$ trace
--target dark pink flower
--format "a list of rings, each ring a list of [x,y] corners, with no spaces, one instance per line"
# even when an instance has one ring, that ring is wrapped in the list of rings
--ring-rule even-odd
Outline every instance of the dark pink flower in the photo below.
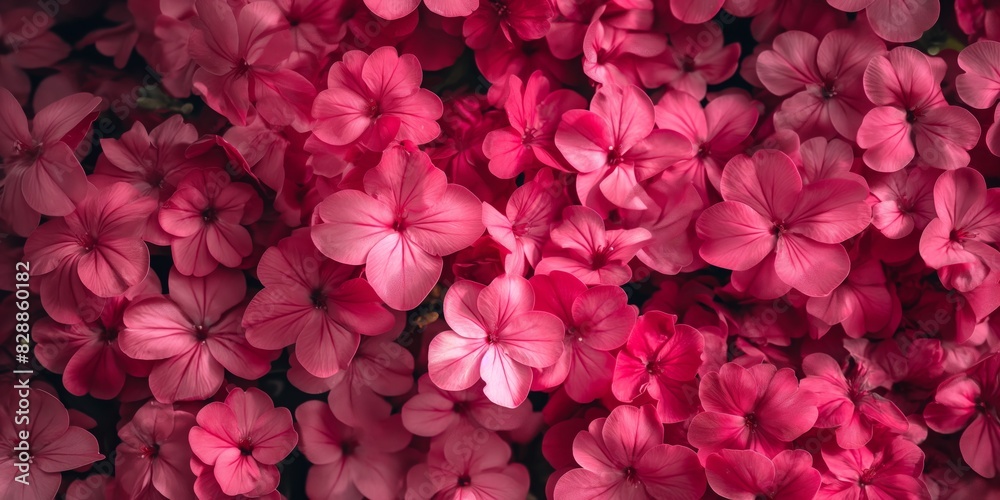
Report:
[[[442,256],[456,252],[474,242],[483,232],[482,209],[478,199],[464,187],[448,183],[444,173],[433,166],[425,152],[397,147],[386,152],[380,164],[364,176],[364,191],[346,190],[335,193],[316,206],[312,238],[318,249],[333,260],[352,265],[366,264],[366,277],[377,294],[392,308],[405,311],[416,307],[428,294],[440,277],[443,266]]]
[[[689,267],[704,266],[701,261],[695,259],[698,243],[692,224],[696,216],[704,207],[703,195],[692,184],[676,184],[663,180],[654,183],[647,189],[654,202],[647,210],[621,210],[622,226],[629,229],[643,228],[651,232],[651,239],[635,254],[639,261],[660,273],[674,275]]]
[[[826,297],[810,297],[806,305],[807,312],[822,323],[819,327],[819,335],[825,334],[831,326],[840,324],[849,338],[860,338],[869,333],[876,333],[888,325],[893,314],[893,301],[890,291],[887,287],[886,276],[880,261],[876,259],[860,259],[855,261],[847,279]]]
[[[516,189],[507,202],[505,211],[502,213],[487,203],[483,203],[483,222],[490,235],[511,253],[506,257],[505,268],[508,273],[522,275],[526,265],[533,267],[537,266],[542,257],[542,248],[548,240],[551,228],[558,218],[565,201],[561,198],[561,186],[550,176],[546,179],[540,175]]]
[[[242,319],[248,343],[258,348],[276,350],[292,344],[296,345],[297,359],[311,375],[322,378],[328,377],[348,366],[357,351],[361,337],[382,334],[392,328],[394,320],[366,281],[356,277],[356,268],[329,260],[315,249],[307,231],[303,230],[269,248],[260,259],[256,274],[264,287],[250,302]]]
[[[706,485],[705,475],[696,455],[688,447],[663,444],[664,432],[653,407],[649,404],[640,408],[625,405],[615,408],[607,418],[598,418],[591,422],[588,430],[578,433],[573,443],[573,456],[581,467],[566,472],[555,485],[554,500],[568,500],[579,498],[609,500],[622,498],[643,499],[667,498],[676,499],[698,499],[704,493]]]
[[[890,42],[911,42],[916,40],[937,22],[941,7],[940,2],[932,1],[890,0],[827,0],[828,4],[839,10],[847,12],[857,12],[864,9],[868,22],[875,33],[880,37]]]
[[[760,364],[746,368],[730,361],[717,372],[711,372],[702,378],[699,395],[705,411],[692,418],[688,431],[688,440],[699,450],[699,454],[706,456],[724,449],[745,449],[757,451],[770,458],[789,448],[790,443],[812,428],[818,413],[809,393],[799,387],[794,371],[789,368],[777,369],[774,365]]]
[[[449,432],[455,432],[461,434],[480,429],[495,431],[508,431],[516,429],[523,425],[531,414],[531,403],[526,401],[515,408],[506,408],[493,403],[483,392],[484,382],[478,382],[468,389],[457,391],[448,391],[440,389],[433,383],[427,374],[418,379],[418,393],[410,397],[402,408],[402,422],[406,429],[418,436],[434,437]]]
[[[630,84],[639,85],[642,81],[640,70],[650,66],[649,58],[662,54],[667,50],[666,38],[662,34],[618,28],[602,20],[603,9],[598,9],[593,15],[583,39],[583,71],[590,79],[601,84]]]
[[[477,51],[495,43],[512,43],[517,39],[527,41],[544,37],[550,28],[550,20],[554,13],[551,3],[528,0],[483,0],[475,11],[465,19],[462,30],[467,45]]]
[[[130,421],[119,429],[118,434],[122,441],[116,449],[115,464],[117,477],[123,490],[135,498],[161,498],[180,499],[193,498],[195,475],[191,473],[190,466],[192,455],[187,435],[195,423],[195,416],[187,411],[177,409],[173,406],[150,401],[138,409]]]
[[[296,445],[299,437],[293,428],[291,412],[286,408],[275,408],[273,402],[267,394],[255,388],[247,390],[237,389],[230,391],[224,402],[211,402],[198,412],[197,425],[192,428],[189,435],[192,452],[200,460],[206,464],[214,467],[213,473],[225,495],[240,495],[252,492],[261,495],[271,492],[277,487],[279,472],[275,465],[286,457]]]
[[[927,500],[931,498],[924,482],[920,479],[924,466],[924,454],[918,446],[904,437],[887,437],[874,440],[869,446],[851,450],[843,450],[834,445],[826,446],[822,451],[822,458],[828,469],[823,478],[823,484],[816,498],[822,500],[830,500],[846,498],[873,499],[903,498],[917,500]]]
[[[1000,62],[996,59],[1000,53],[1000,42],[989,40],[981,40],[960,51],[958,58],[958,65],[966,72],[955,77],[955,86],[958,94],[965,103],[974,108],[981,109],[987,109],[993,106],[1000,97]],[[996,118],[996,112],[993,123],[989,128],[986,135],[986,143],[989,150],[995,155],[1000,155],[1000,122]],[[995,9],[991,9],[989,16],[996,18]]]
[[[872,224],[887,237],[893,239],[903,238],[915,231],[921,232],[935,216],[933,190],[936,181],[941,172],[936,169],[916,167],[887,174],[874,175],[870,180],[870,191],[874,198]]]
[[[725,44],[721,25],[715,22],[710,22],[703,24],[685,25],[670,35],[670,44],[666,50],[648,62],[641,63],[637,68],[645,87],[658,87],[665,84],[671,89],[684,92],[699,100],[705,99],[708,84],[720,84],[734,75],[738,66],[741,49],[738,43]],[[672,4],[677,0],[671,0]]]
[[[805,450],[786,450],[779,453],[772,459],[752,450],[732,450],[726,449],[707,457],[705,466],[709,485],[714,491],[724,498],[732,500],[747,500],[762,497],[775,500],[794,500],[814,497],[821,484],[820,472],[812,467],[813,457]]]
[[[395,20],[403,18],[416,10],[422,0],[364,0],[364,4],[376,15],[386,20]],[[466,17],[473,13],[479,4],[479,0],[424,0],[424,4],[431,12],[446,17]]]
[[[412,467],[407,474],[406,500],[427,500],[443,498],[470,498],[498,500],[520,500],[527,495],[530,481],[528,469],[520,463],[509,463],[512,457],[510,446],[495,434],[491,433],[481,438],[474,447],[466,445],[462,434],[453,434],[433,441],[426,462]]]
[[[32,87],[28,74],[23,70],[51,67],[70,54],[71,47],[55,34],[49,31],[56,19],[52,16],[36,16],[39,10],[15,8],[4,12],[0,19],[0,66],[0,87],[11,92],[20,105],[27,104]]]

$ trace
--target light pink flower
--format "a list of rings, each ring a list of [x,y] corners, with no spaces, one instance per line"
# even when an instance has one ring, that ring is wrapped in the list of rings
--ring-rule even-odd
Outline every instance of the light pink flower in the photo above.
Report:
[[[214,467],[214,475],[225,495],[240,495],[249,493],[264,494],[274,491],[278,484],[279,472],[275,465],[286,457],[296,445],[299,437],[293,428],[291,412],[286,408],[276,407],[268,395],[256,388],[246,390],[236,389],[230,391],[224,402],[211,402],[198,412],[196,425],[190,431],[189,438],[193,454],[204,463]]]
[[[932,1],[888,0],[827,0],[828,4],[839,10],[847,12],[856,12],[864,10],[869,24],[874,32],[883,39],[890,42],[911,42],[916,40],[937,22],[941,7],[940,2]]]
[[[444,300],[444,317],[452,329],[434,336],[428,349],[428,369],[431,380],[440,388],[455,391],[467,389],[481,379],[486,383],[484,392],[490,400],[501,406],[512,408],[519,406],[526,398],[533,379],[532,368],[543,368],[556,364],[563,349],[564,328],[560,320],[551,313],[533,310],[535,302],[534,293],[528,281],[522,277],[506,275],[496,279],[488,286],[468,281],[460,281],[449,289]]]
[[[327,404],[321,401],[308,401],[299,406],[295,412],[300,441],[300,448],[306,459],[312,463],[306,482],[306,492],[309,498],[329,500],[369,498],[373,500],[388,500],[399,498],[406,472],[404,456],[401,452],[409,444],[411,437],[401,424],[398,415],[379,422],[371,422],[355,427],[345,425],[335,418]]]
[[[311,375],[322,378],[332,376],[349,364],[357,351],[361,336],[379,335],[392,328],[394,320],[366,281],[356,277],[356,268],[331,261],[315,249],[307,231],[301,230],[264,252],[257,269],[257,275],[264,287],[250,302],[242,319],[248,343],[258,348],[276,350],[292,344],[296,345],[297,359]]]
[[[149,401],[138,409],[130,421],[119,429],[118,434],[122,441],[116,449],[115,464],[117,477],[123,490],[135,498],[158,498],[157,495],[174,500],[195,498],[193,492],[195,477],[189,468],[192,455],[187,435],[195,423],[195,415],[171,406]]]
[[[568,500],[579,498],[609,500],[622,498],[643,499],[667,498],[676,499],[698,499],[704,493],[706,484],[704,471],[694,452],[685,446],[663,444],[664,432],[653,407],[649,404],[640,408],[625,405],[615,408],[607,418],[598,418],[591,422],[588,430],[578,433],[573,443],[573,457],[583,467],[570,470],[561,477],[555,487],[554,500]]]
[[[844,450],[832,445],[824,447],[822,451],[822,458],[828,469],[823,478],[823,484],[816,498],[820,500],[830,500],[846,498],[904,498],[916,500],[927,500],[931,498],[926,485],[920,478],[924,467],[924,454],[917,445],[903,437],[879,437],[868,446],[853,450]]]
[[[73,94],[53,103],[37,112],[30,125],[21,107],[8,89],[0,87],[0,111],[6,119],[0,121],[0,155],[4,177],[3,191],[0,195],[0,223],[22,236],[26,236],[37,227],[41,215],[62,216],[70,214],[87,195],[89,185],[84,171],[74,152],[89,131],[91,123],[96,119],[100,98],[88,93]]]
[[[406,310],[414,308],[424,299],[439,279],[443,265],[442,256],[456,252],[474,242],[483,232],[481,205],[476,197],[464,187],[448,183],[444,173],[433,166],[425,153],[400,147],[386,151],[379,166],[365,174],[364,191],[346,190],[335,193],[316,207],[312,238],[318,249],[333,260],[352,265],[366,264],[366,277],[380,298],[393,309]]]
[[[149,385],[156,399],[165,403],[208,398],[222,387],[226,370],[244,379],[256,380],[269,370],[272,354],[247,344],[240,321],[243,315],[246,284],[244,276],[238,271],[222,269],[201,278],[186,276],[172,268],[168,282],[169,295],[148,296],[131,303],[124,316],[125,329],[120,333],[119,343],[123,352],[135,359],[157,361],[150,374]]]
[[[527,496],[530,479],[528,469],[520,463],[511,463],[511,450],[509,445],[495,434],[491,433],[480,439],[475,446],[470,447],[464,443],[463,434],[452,434],[434,441],[426,461],[411,468],[407,475],[406,500],[427,500],[443,498],[470,498],[496,500],[521,500]]]
[[[874,198],[872,225],[878,229],[887,237],[893,239],[903,238],[915,231],[921,232],[936,215],[934,208],[933,188],[941,171],[929,168],[910,168],[887,174],[873,175],[870,184],[871,193]]]
[[[415,11],[420,4],[422,0],[364,0],[364,4],[376,15],[387,20],[395,20],[403,18]],[[479,0],[424,0],[424,4],[431,12],[446,17],[467,17],[479,6]]]
[[[508,200],[503,214],[487,203],[483,203],[483,222],[488,232],[498,243],[511,252],[505,259],[505,268],[508,273],[522,275],[526,264],[534,268],[541,259],[542,249],[549,238],[550,229],[558,218],[565,203],[561,196],[561,186],[550,176],[539,175],[534,179],[517,188]]]
[[[800,388],[792,368],[777,369],[774,365],[760,364],[746,368],[730,361],[717,372],[711,372],[702,378],[699,394],[704,411],[693,418],[688,429],[688,440],[699,450],[699,454],[706,456],[724,449],[744,449],[757,451],[771,459],[789,447],[790,443],[812,428],[818,413],[809,393]]]
[[[349,51],[329,69],[327,89],[319,93],[313,105],[312,114],[316,121],[313,132],[316,137],[329,144],[341,146],[357,142],[372,151],[383,151],[394,141],[410,141],[418,145],[430,142],[440,134],[440,127],[435,121],[442,116],[443,108],[440,98],[429,90],[420,88],[422,77],[420,64],[415,56],[408,54],[399,55],[393,47],[380,47],[370,55],[360,51]]]
[[[507,408],[494,404],[483,392],[483,381],[478,382],[468,389],[457,391],[448,391],[440,389],[433,383],[428,375],[424,375],[417,381],[418,393],[410,397],[402,408],[402,422],[406,429],[418,436],[434,437],[452,431],[462,434],[479,429],[486,429],[492,431],[509,431],[521,427],[528,419],[531,414],[531,403],[526,401],[515,408]]]
[[[602,219],[595,211],[583,206],[574,205],[565,208],[563,212],[563,223],[551,230],[551,239],[556,249],[546,253],[535,269],[536,274],[548,274],[554,271],[562,271],[570,273],[588,285],[610,285],[619,286],[628,282],[632,274],[628,264],[635,255],[651,238],[651,232],[642,228],[606,230]]]
[[[739,43],[725,44],[721,24],[713,22],[702,24],[684,25],[670,35],[670,44],[666,50],[648,62],[644,62],[637,67],[644,87],[658,87],[666,84],[671,89],[687,93],[699,101],[705,98],[708,84],[720,84],[734,75],[738,66],[741,51]]]
[[[583,71],[590,79],[601,84],[630,84],[639,85],[642,81],[640,70],[650,65],[649,58],[662,54],[667,50],[667,39],[663,34],[625,29],[606,23],[602,18],[604,9],[595,11],[583,38]]]
[[[732,500],[745,500],[754,499],[762,496],[774,500],[794,500],[814,497],[821,484],[820,472],[812,467],[813,457],[805,450],[786,450],[779,453],[772,459],[752,450],[732,450],[726,449],[709,456],[706,460],[706,470],[708,482],[712,489],[722,497]]]
[[[698,234],[704,241],[700,249],[700,256],[711,264],[743,273],[765,273],[766,280],[784,284],[810,296],[824,296],[833,291],[849,274],[850,262],[847,252],[840,243],[862,231],[869,224],[871,209],[864,201],[868,193],[865,185],[849,179],[826,179],[803,186],[797,168],[786,155],[774,150],[760,150],[753,157],[739,156],[730,161],[722,173],[721,192],[725,201],[711,206],[702,213],[696,224]]]

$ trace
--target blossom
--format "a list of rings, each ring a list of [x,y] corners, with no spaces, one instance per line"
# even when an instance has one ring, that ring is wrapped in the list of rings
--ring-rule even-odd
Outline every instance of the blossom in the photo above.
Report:
[[[853,267],[847,279],[830,294],[824,297],[809,297],[806,307],[809,314],[821,322],[819,333],[826,333],[830,326],[840,324],[849,338],[859,338],[870,332],[877,332],[888,325],[891,320],[893,307],[891,293],[887,287],[885,273],[878,259],[859,260],[853,262]]]
[[[698,393],[705,411],[692,418],[688,431],[688,440],[699,450],[699,454],[708,455],[724,449],[746,449],[756,451],[772,459],[781,452],[789,448],[789,444],[810,429],[816,421],[818,413],[809,393],[799,385],[793,370],[786,368],[779,369],[769,364],[761,364],[746,368],[731,362],[723,365],[719,371],[709,373],[702,378]]]
[[[360,51],[349,51],[329,71],[327,89],[319,93],[313,104],[312,114],[316,121],[312,132],[317,138],[332,145],[341,146],[358,142],[372,151],[383,151],[395,140],[424,144],[436,138],[441,132],[436,120],[442,116],[443,106],[439,97],[428,90],[420,88],[422,76],[419,61],[411,54],[398,55],[393,47],[380,47],[370,55]]]
[[[693,185],[686,184],[675,187],[671,183],[662,181],[653,184],[648,191],[653,198],[653,204],[646,210],[623,210],[621,214],[623,226],[628,229],[643,228],[650,232],[652,238],[635,254],[639,261],[657,272],[669,275],[677,274],[692,265],[698,266],[702,263],[695,259],[698,242],[692,227],[692,222],[704,207],[703,197]]]
[[[579,432],[573,442],[573,456],[582,467],[570,470],[561,477],[556,485],[554,496],[556,500],[578,498],[612,499],[617,498],[665,498],[688,499],[700,498],[704,492],[706,483],[704,472],[694,452],[684,446],[663,444],[663,429],[651,405],[641,407],[623,406],[616,407],[607,418],[598,418],[591,422],[587,430]]]
[[[196,422],[193,414],[170,405],[149,401],[140,407],[128,422],[119,429],[118,434],[122,442],[116,448],[115,464],[117,476],[123,490],[134,498],[161,495],[166,498],[176,499],[191,498],[195,480],[189,465],[192,455],[188,440],[188,433]]]
[[[823,477],[823,484],[816,498],[821,499],[848,498],[910,498],[923,500],[931,498],[924,482],[919,479],[924,465],[924,454],[915,444],[903,437],[876,439],[868,446],[853,450],[843,450],[833,446],[826,446],[822,451],[823,460],[829,470]]]
[[[434,498],[460,498],[467,496],[474,498],[487,498],[501,500],[519,500],[528,494],[529,478],[528,469],[521,464],[509,463],[511,456],[510,446],[496,435],[491,433],[484,438],[481,443],[466,452],[462,434],[453,434],[433,442],[425,464],[418,464],[410,469],[407,475],[406,500],[428,500]]]
[[[784,499],[813,498],[822,483],[820,473],[812,467],[813,457],[805,450],[786,450],[779,453],[772,459],[752,450],[735,450],[725,449],[708,457],[705,464],[708,483],[715,492],[728,499],[754,498],[761,496],[777,500]]]
[[[662,34],[623,29],[605,22],[602,18],[604,9],[598,8],[593,14],[583,38],[583,72],[594,81],[603,84],[614,84],[625,82],[638,85],[641,81],[641,70],[645,65],[647,59],[663,53],[667,50],[666,39]]]
[[[124,315],[125,329],[119,333],[119,345],[125,354],[135,359],[156,361],[149,376],[150,389],[157,400],[165,403],[208,398],[222,387],[225,370],[245,379],[256,379],[265,374],[269,368],[272,357],[270,352],[255,348],[246,341],[240,322],[244,309],[243,303],[246,292],[245,278],[237,270],[221,269],[201,278],[186,276],[172,268],[168,282],[169,295],[146,296],[130,304]]]
[[[466,390],[452,391],[441,390],[433,382],[426,374],[417,381],[418,393],[409,398],[403,406],[401,412],[403,426],[415,435],[432,437],[453,431],[459,433],[482,428],[493,431],[509,431],[524,425],[531,413],[531,405],[527,401],[514,408],[507,408],[493,403],[483,392],[484,384],[481,380]]]
[[[667,49],[649,61],[639,65],[638,70],[643,86],[654,87],[666,85],[671,89],[686,93],[698,100],[705,98],[708,84],[719,84],[733,76],[737,69],[741,50],[738,43],[725,44],[721,25],[714,22],[702,23],[698,22],[682,26],[669,36],[670,44]],[[676,4],[678,0],[671,0],[671,5]]]
[[[443,267],[442,256],[456,252],[474,242],[483,232],[481,207],[476,197],[465,188],[454,184],[448,184],[444,173],[433,166],[425,153],[394,147],[385,153],[379,165],[364,176],[364,191],[346,190],[335,193],[316,206],[316,224],[312,229],[312,239],[318,249],[333,260],[350,265],[366,264],[366,275],[373,289],[386,304],[397,310],[411,310],[425,298],[439,278]]]
[[[48,222],[33,232],[25,244],[25,252],[32,263],[32,273],[38,276],[43,304],[51,317],[68,324],[95,320],[101,313],[108,298],[123,294],[130,288],[142,282],[149,270],[149,251],[141,238],[146,226],[146,221],[155,206],[154,201],[143,197],[129,184],[117,183],[103,190],[92,189],[75,211],[62,218]]]
[[[39,225],[40,215],[63,216],[70,214],[88,194],[88,184],[85,173],[74,152],[84,138],[97,115],[96,109],[102,102],[100,98],[88,93],[79,93],[67,96],[38,111],[29,123],[20,105],[7,88],[0,88],[0,112],[6,118],[0,122],[0,155],[4,177],[3,191],[0,195],[0,211],[3,225],[21,236],[26,236]]]
[[[493,43],[513,43],[515,39],[524,40],[534,40],[544,37],[550,27],[550,20],[553,15],[553,8],[549,2],[536,2],[529,0],[492,0],[488,2],[482,1],[477,9],[465,19],[462,30],[467,46],[478,51]]]
[[[451,286],[444,299],[444,317],[452,329],[441,333],[434,337],[428,349],[428,369],[431,380],[439,387],[446,390],[464,390],[472,386],[481,378],[486,384],[484,392],[490,400],[501,406],[513,408],[521,404],[527,396],[533,377],[531,368],[545,368],[557,362],[563,348],[564,327],[558,317],[548,312],[534,310],[535,295],[528,281],[520,276],[505,275],[497,278],[488,286],[469,281],[461,281]]]
[[[365,4],[375,15],[388,20],[394,20],[402,18],[413,12],[421,4],[421,0],[365,0]],[[479,4],[479,0],[424,0],[424,4],[430,12],[446,17],[465,17],[471,14]]]
[[[971,107],[979,109],[987,109],[994,105],[1000,96],[1000,65],[997,61],[996,55],[1000,50],[1000,42],[989,40],[981,40],[970,45],[960,52],[958,58],[958,65],[966,72],[955,77],[955,87],[962,100]],[[986,137],[986,143],[990,151],[996,156],[1000,151],[1000,126],[994,113],[994,122],[988,129]]]
[[[869,224],[871,208],[864,202],[868,192],[863,184],[849,179],[826,179],[803,186],[800,175],[795,166],[785,154],[774,150],[760,150],[751,157],[739,156],[729,161],[721,177],[721,194],[725,201],[711,206],[702,213],[696,224],[698,234],[704,241],[700,249],[700,256],[711,264],[734,270],[737,274],[754,270],[767,276],[767,280],[786,291],[792,287],[809,296],[824,296],[833,291],[849,275],[850,263],[847,252],[840,243],[862,231]]]
[[[856,12],[864,9],[872,30],[880,37],[891,42],[909,42],[917,40],[922,34],[937,22],[940,11],[940,2],[919,2],[915,3],[904,0],[826,0],[833,7],[844,12]]]
[[[540,174],[536,179],[525,183],[514,191],[509,198],[503,213],[487,203],[483,203],[483,223],[490,235],[511,253],[505,258],[505,269],[512,274],[522,274],[526,264],[533,267],[537,265],[541,259],[543,245],[548,241],[551,228],[558,218],[563,202],[557,194],[559,186],[553,179],[543,179]]]
[[[297,350],[296,358],[309,373],[316,377],[324,378],[335,374],[348,365],[356,352],[362,335],[369,336],[387,332],[393,325],[394,319],[365,280],[356,277],[355,267],[332,262],[316,250],[306,230],[297,232],[265,251],[257,267],[257,277],[265,287],[249,302],[241,324],[246,330],[246,341],[258,348],[276,350],[295,343]]]
[[[299,437],[293,428],[291,412],[286,408],[276,408],[268,395],[258,389],[252,388],[247,390],[237,389],[230,391],[224,402],[211,402],[197,413],[197,425],[191,428],[189,438],[193,454],[205,464],[214,466],[214,476],[226,495],[240,495],[248,493],[268,493],[277,487],[279,471],[275,465],[286,457],[296,445]]]
[[[872,207],[873,215],[872,224],[888,238],[897,239],[903,238],[915,231],[922,231],[935,216],[933,190],[935,182],[941,172],[927,168],[913,168],[875,176],[870,185],[870,191],[877,201]]]
[[[0,87],[11,92],[20,105],[26,104],[32,88],[28,74],[23,70],[50,67],[70,54],[71,47],[50,30],[55,20],[53,16],[46,16],[40,24],[34,16],[35,10],[15,8],[6,11],[0,19],[0,65],[4,70],[0,75]]]

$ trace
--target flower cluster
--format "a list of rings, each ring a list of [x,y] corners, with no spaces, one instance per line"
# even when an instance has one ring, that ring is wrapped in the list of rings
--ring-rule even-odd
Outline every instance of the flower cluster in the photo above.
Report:
[[[978,0],[388,0],[13,0],[0,7],[0,293],[3,382],[0,387],[0,497],[15,499],[481,499],[986,499],[1000,492],[1000,4]]]

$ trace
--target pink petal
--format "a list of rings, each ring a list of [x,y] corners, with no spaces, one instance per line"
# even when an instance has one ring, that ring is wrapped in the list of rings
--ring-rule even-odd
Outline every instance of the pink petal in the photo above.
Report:
[[[484,394],[497,405],[509,408],[514,408],[520,405],[526,398],[530,388],[532,379],[532,373],[530,368],[514,360],[495,347],[485,349],[479,372],[486,385],[483,390]]]
[[[842,245],[820,243],[802,236],[787,233],[779,238],[776,251],[775,270],[782,280],[808,296],[824,296],[830,293],[846,279],[850,269],[850,260],[846,250]]]
[[[401,311],[413,309],[423,301],[439,279],[443,265],[442,258],[428,253],[399,233],[391,233],[376,244],[368,254],[366,274],[373,289],[388,306]]]
[[[709,263],[725,268],[739,271],[752,268],[774,250],[777,238],[771,232],[772,222],[746,204],[730,201],[724,201],[710,207],[702,213],[696,224],[699,235],[704,241],[700,249],[700,255]]]
[[[429,375],[434,384],[446,390],[463,390],[473,386],[480,378],[480,367],[488,347],[484,338],[472,339],[466,338],[451,331],[446,331],[439,334],[432,339],[428,349],[428,369]]]

